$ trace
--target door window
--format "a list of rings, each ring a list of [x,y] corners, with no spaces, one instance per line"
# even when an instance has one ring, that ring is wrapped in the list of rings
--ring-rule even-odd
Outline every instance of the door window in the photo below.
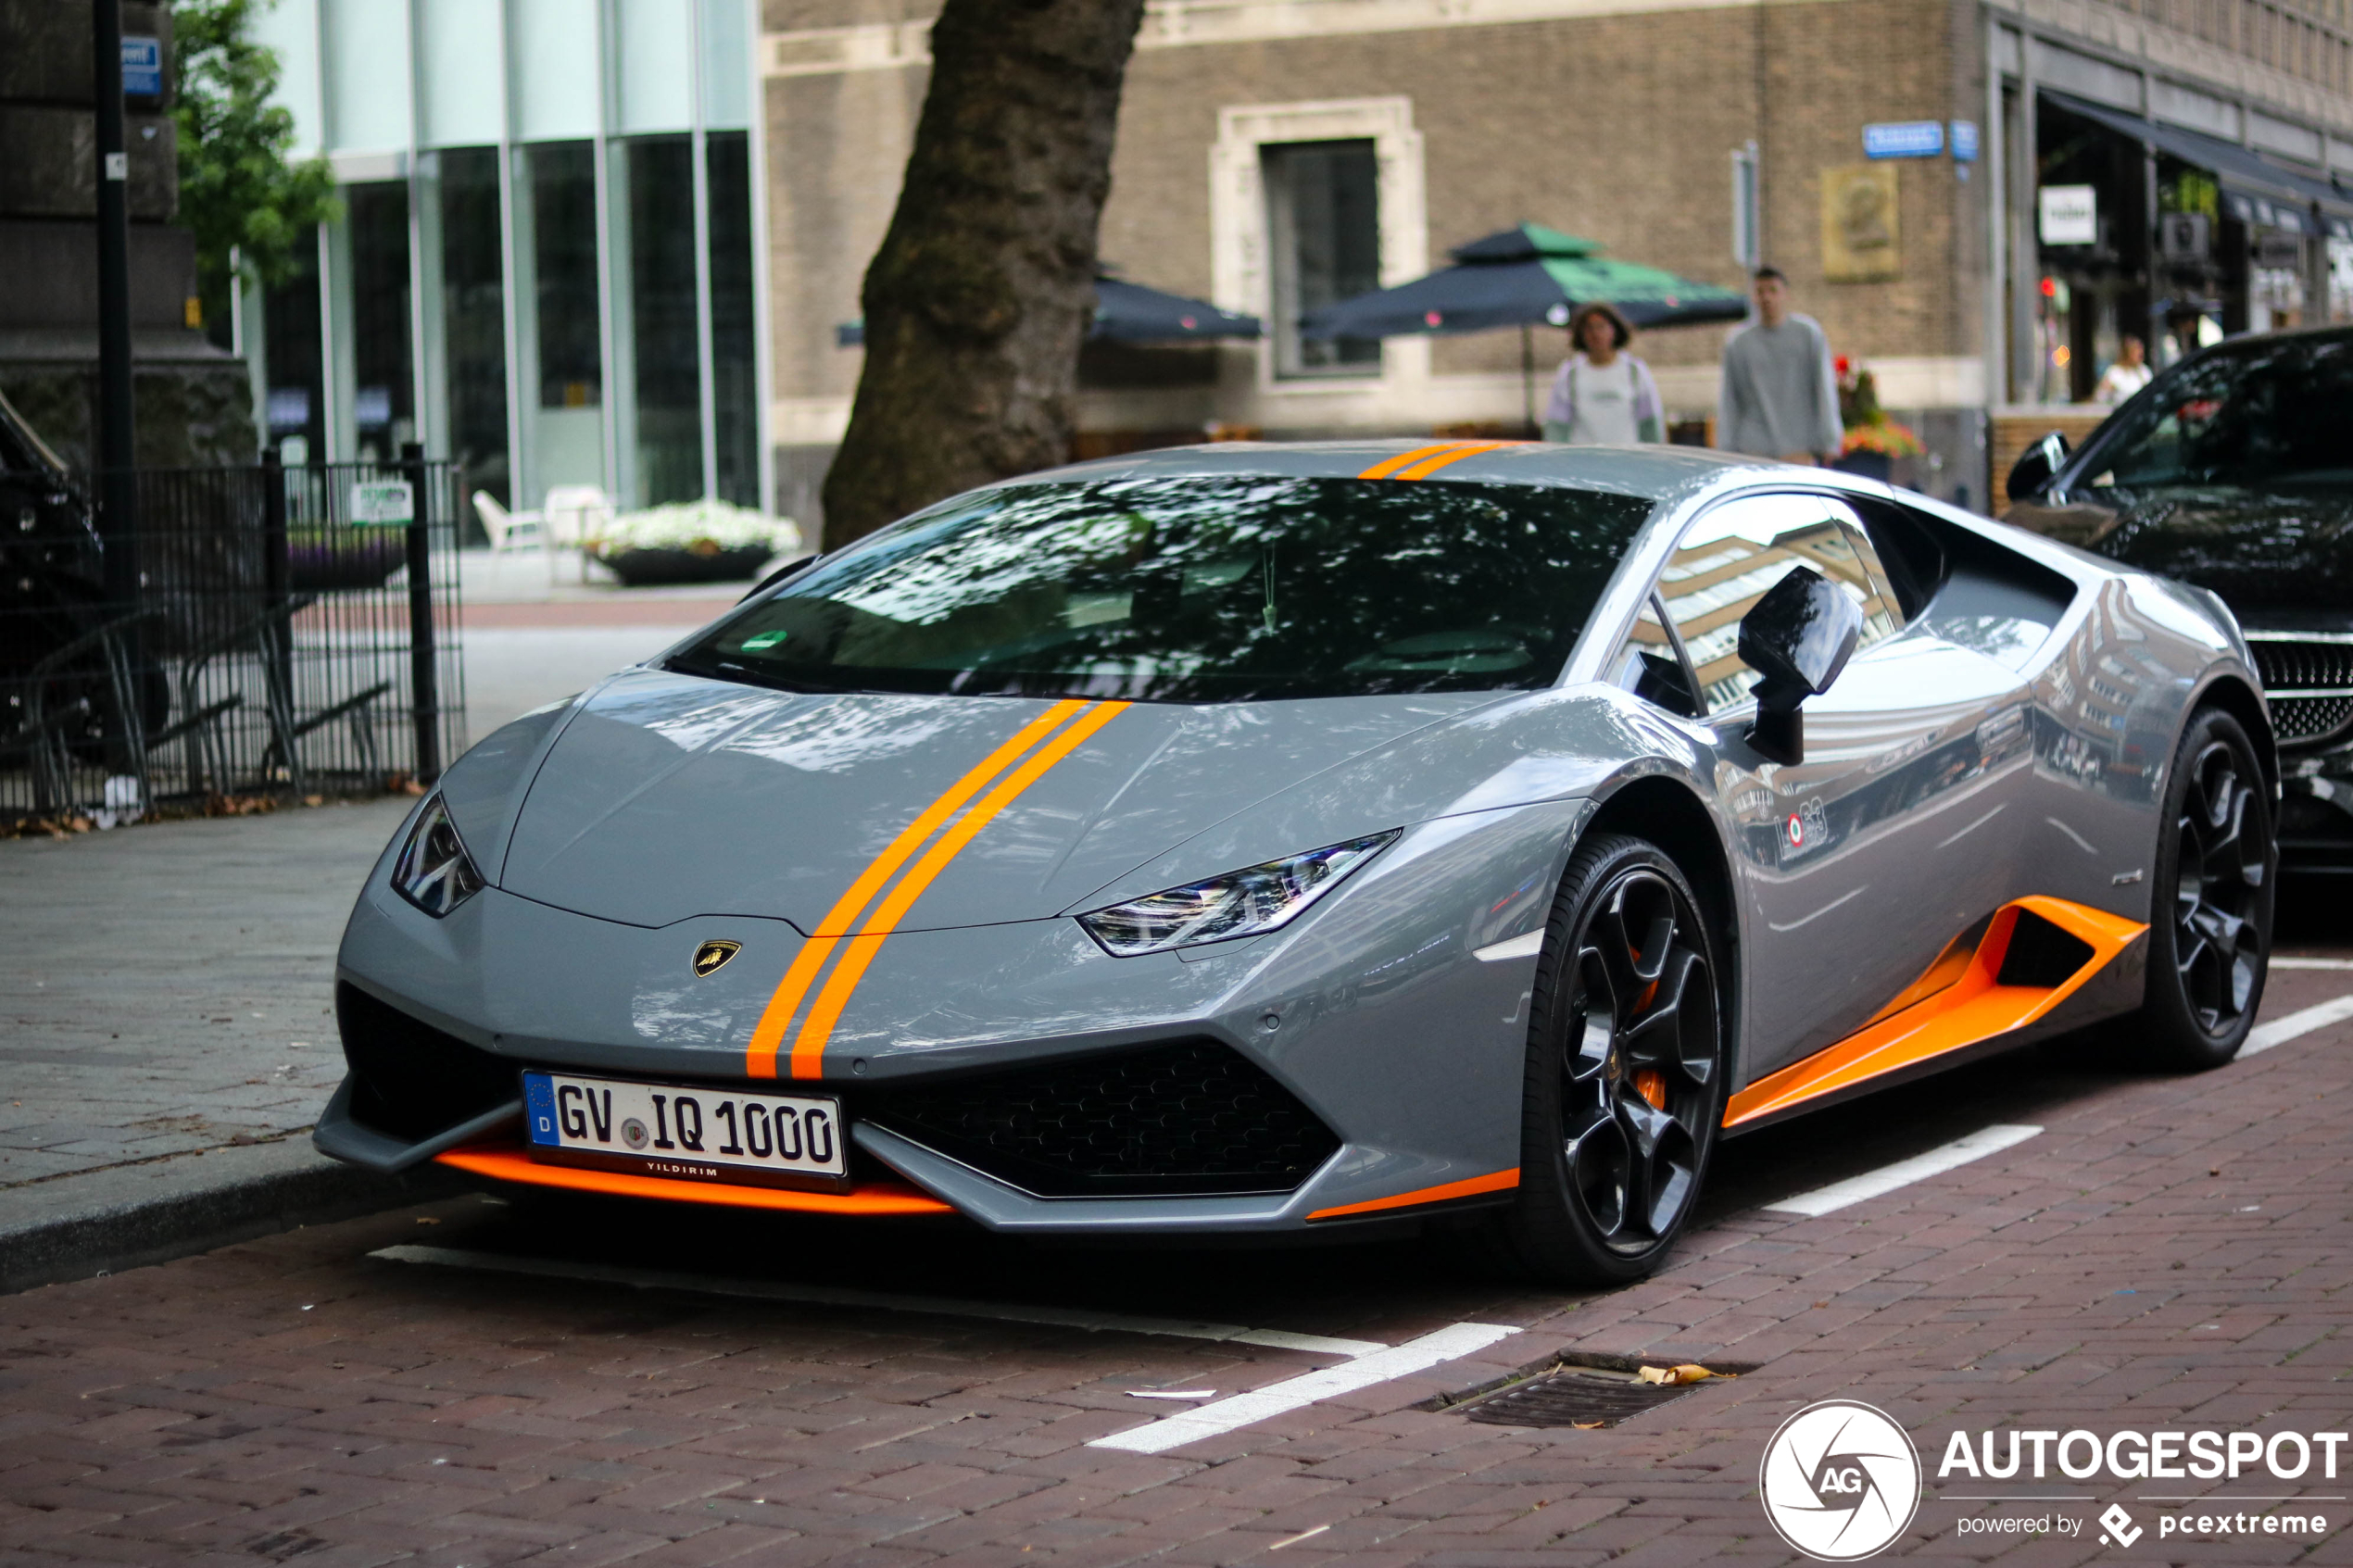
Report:
[[[1660,576],[1656,595],[1696,676],[1706,711],[1718,712],[1743,703],[1759,675],[1738,656],[1738,623],[1750,607],[1791,571],[1802,565],[1845,587],[1864,612],[1865,627],[1858,652],[1900,630],[1901,617],[1876,553],[1850,510],[1819,495],[1792,495],[1741,497],[1709,511],[1692,524]]]

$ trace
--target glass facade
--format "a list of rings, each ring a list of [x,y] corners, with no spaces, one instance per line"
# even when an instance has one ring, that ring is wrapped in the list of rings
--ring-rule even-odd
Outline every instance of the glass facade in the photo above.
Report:
[[[634,446],[635,487],[647,503],[695,498],[701,492],[700,384],[692,147],[687,137],[655,137],[635,139],[627,145],[631,234],[631,313],[636,411]]]
[[[283,60],[280,100],[294,117],[302,153],[324,152],[338,173],[343,207],[296,279],[245,303],[256,384],[273,439],[307,459],[389,458],[408,440],[465,464],[466,484],[516,508],[536,508],[555,485],[597,485],[623,508],[710,495],[757,506],[767,493],[759,366],[755,155],[749,137],[756,0],[283,0],[258,16],[254,31]]]
[[[415,383],[411,364],[411,282],[409,260],[409,189],[404,182],[372,182],[345,189],[350,266],[352,390],[349,404],[357,439],[356,457],[371,461],[396,458],[401,445],[416,439]]]
[[[438,155],[437,169],[447,444],[448,456],[465,464],[470,483],[511,508],[505,341],[505,299],[498,155],[495,147],[455,148]]]
[[[324,453],[325,417],[320,279],[315,255],[297,251],[298,272],[285,283],[268,291],[260,316],[269,351],[265,376],[258,379],[265,389],[262,425],[289,463],[304,462]]]

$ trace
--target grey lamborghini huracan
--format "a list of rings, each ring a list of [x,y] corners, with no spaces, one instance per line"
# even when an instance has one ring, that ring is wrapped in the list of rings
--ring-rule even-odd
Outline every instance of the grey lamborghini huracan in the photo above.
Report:
[[[493,734],[422,799],[367,881],[341,947],[337,1002],[350,1073],[316,1134],[328,1153],[388,1171],[434,1160],[486,1181],[711,1204],[886,1217],[952,1212],[1003,1232],[1300,1233],[1465,1211],[1541,1277],[1622,1280],[1657,1266],[1688,1218],[1718,1138],[2097,1019],[2138,1011],[2138,1048],[2184,1069],[2226,1061],[2245,1037],[2263,988],[2273,890],[2274,744],[2246,643],[2214,596],[1867,481],[1708,453],[1459,442],[1224,445],[1079,464],[963,494],[778,578],[667,654]]]

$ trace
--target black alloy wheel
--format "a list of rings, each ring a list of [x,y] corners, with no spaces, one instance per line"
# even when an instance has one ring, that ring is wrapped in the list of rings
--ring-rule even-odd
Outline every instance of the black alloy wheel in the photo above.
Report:
[[[1524,1100],[1521,1185],[1504,1223],[1509,1248],[1529,1272],[1556,1282],[1610,1285],[1642,1276],[1661,1263],[1691,1214],[1721,1119],[1727,1069],[1713,937],[1687,880],[1662,850],[1642,839],[1604,834],[1581,845],[1564,879],[1538,968]]]
[[[2253,1022],[2266,981],[2276,886],[2276,856],[2269,784],[2244,728],[2226,711],[2204,708],[2194,713],[2176,753],[2164,803],[2152,906],[2147,992],[2141,1016],[2156,1059],[2171,1066],[2198,1071],[2221,1065],[2237,1053]]]

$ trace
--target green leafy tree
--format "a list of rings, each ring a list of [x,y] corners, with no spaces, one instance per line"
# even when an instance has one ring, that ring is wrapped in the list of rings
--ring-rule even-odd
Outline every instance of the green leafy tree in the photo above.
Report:
[[[325,159],[291,160],[296,130],[291,113],[271,102],[281,67],[275,53],[251,37],[252,19],[270,0],[175,0],[173,18],[180,194],[179,220],[195,237],[200,292],[206,319],[217,333],[226,332],[233,258],[247,279],[267,286],[284,282],[298,270],[297,247],[308,243],[315,226],[337,215],[333,176]]]

